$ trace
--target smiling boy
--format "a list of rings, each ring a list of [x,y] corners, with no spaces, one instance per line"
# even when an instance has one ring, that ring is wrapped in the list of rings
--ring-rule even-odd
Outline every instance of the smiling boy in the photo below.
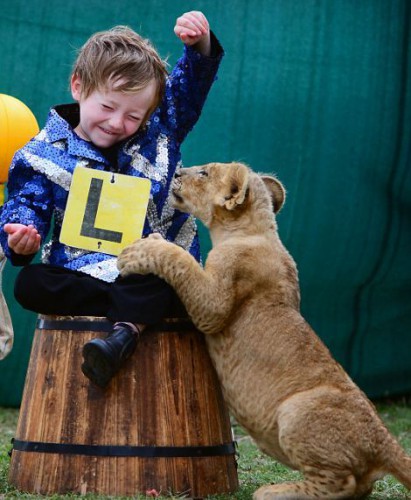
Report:
[[[185,44],[184,53],[171,73],[167,76],[166,65],[151,44],[129,28],[121,26],[93,35],[81,49],[74,65],[70,85],[75,104],[57,106],[51,110],[46,124],[42,131],[15,155],[10,170],[8,186],[9,197],[0,214],[0,244],[12,265],[24,265],[15,283],[15,296],[23,307],[41,314],[104,316],[113,322],[113,332],[105,339],[95,339],[84,346],[83,373],[97,385],[105,387],[136,347],[139,333],[146,325],[155,323],[163,317],[174,314],[182,307],[173,291],[164,281],[154,276],[119,277],[114,256],[66,246],[59,238],[73,172],[77,166],[145,178],[151,180],[151,191],[143,235],[158,231],[165,238],[180,245],[199,260],[200,256],[196,226],[193,218],[171,208],[169,201],[171,181],[177,167],[181,165],[181,143],[197,121],[218,69],[223,53],[221,46],[210,31],[207,19],[201,12],[193,11],[184,14],[177,19],[174,32]],[[29,264],[51,230],[51,240],[43,247],[42,264]]]

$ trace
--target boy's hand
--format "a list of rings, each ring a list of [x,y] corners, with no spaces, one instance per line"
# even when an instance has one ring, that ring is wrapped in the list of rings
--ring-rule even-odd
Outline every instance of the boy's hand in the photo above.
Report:
[[[35,253],[39,250],[41,242],[41,237],[36,229],[31,225],[27,226],[22,224],[9,224],[4,225],[4,230],[8,235],[8,244],[9,248],[19,255],[30,255]]]
[[[210,55],[211,44],[210,39],[210,30],[208,21],[202,12],[196,11],[190,11],[177,18],[174,30],[175,34],[179,37],[184,44],[189,45],[195,45],[195,49],[204,55]]]

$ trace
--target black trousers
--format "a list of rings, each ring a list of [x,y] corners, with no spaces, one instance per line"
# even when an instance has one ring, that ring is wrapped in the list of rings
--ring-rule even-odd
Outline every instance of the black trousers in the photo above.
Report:
[[[186,313],[182,304],[173,289],[163,280],[154,275],[130,275],[126,277],[119,277],[114,283],[108,283],[80,272],[45,264],[31,264],[23,268],[18,275],[15,284],[14,292],[17,300],[24,308],[42,314],[74,316],[78,315],[107,317],[111,322],[122,321],[145,324],[154,324],[166,317],[185,317]]]

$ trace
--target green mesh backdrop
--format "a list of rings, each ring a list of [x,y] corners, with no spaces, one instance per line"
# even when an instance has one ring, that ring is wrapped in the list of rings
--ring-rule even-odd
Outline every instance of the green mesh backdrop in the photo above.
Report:
[[[276,173],[288,189],[288,200],[278,219],[282,238],[299,264],[304,315],[358,384],[372,397],[411,393],[411,181],[411,121],[410,38],[411,2],[404,0],[259,0],[206,1],[119,0],[115,2],[62,0],[0,1],[0,92],[18,97],[30,107],[42,126],[51,105],[69,101],[68,78],[75,51],[92,32],[127,23],[151,39],[172,65],[180,54],[180,43],[172,33],[176,16],[193,8],[204,11],[227,53],[201,119],[184,145],[184,161],[186,165],[215,161],[243,160],[259,171]],[[0,405],[19,405],[35,322],[34,315],[22,310],[13,299],[13,283],[16,270],[8,266],[4,278],[6,295],[11,308],[16,338],[14,352],[0,364]],[[204,255],[210,247],[206,234],[202,231]]]

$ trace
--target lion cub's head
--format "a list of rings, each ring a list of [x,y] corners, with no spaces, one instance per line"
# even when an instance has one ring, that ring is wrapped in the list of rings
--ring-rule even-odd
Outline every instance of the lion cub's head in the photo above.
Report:
[[[173,206],[184,212],[190,213],[201,220],[208,227],[214,218],[229,220],[237,219],[246,212],[268,209],[277,213],[281,208],[285,200],[285,191],[283,186],[275,177],[256,174],[243,163],[211,163],[204,165],[181,169],[177,171],[172,184]]]

